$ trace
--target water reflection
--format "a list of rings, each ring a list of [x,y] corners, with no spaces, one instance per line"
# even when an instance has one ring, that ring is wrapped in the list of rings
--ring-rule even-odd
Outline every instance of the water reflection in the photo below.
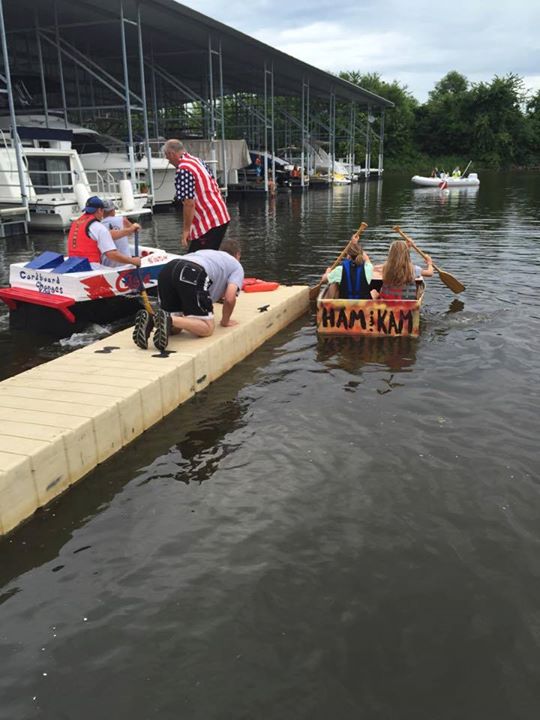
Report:
[[[376,365],[386,367],[391,370],[397,372],[412,368],[415,364],[419,338],[407,337],[376,338],[366,337],[318,337],[317,354],[317,360],[332,368],[338,367],[354,374],[367,365]]]
[[[435,188],[413,188],[413,198],[414,204],[419,206],[431,204],[436,205],[443,206],[447,205],[453,207],[474,206],[478,200],[479,186],[474,187],[454,188],[443,189]]]
[[[463,311],[465,306],[464,302],[458,299],[459,298],[454,298],[451,302],[448,308],[447,313],[447,314],[451,314],[456,313]]]

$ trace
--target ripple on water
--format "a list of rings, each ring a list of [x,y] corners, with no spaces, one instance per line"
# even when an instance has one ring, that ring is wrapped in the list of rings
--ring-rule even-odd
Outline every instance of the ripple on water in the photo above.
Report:
[[[232,204],[231,232],[245,243],[243,257],[251,275],[297,282],[318,279],[321,268],[333,261],[362,217],[370,224],[363,241],[372,259],[383,259],[398,222],[439,265],[466,284],[466,292],[455,298],[436,276],[428,282],[420,339],[317,339],[312,317],[302,318],[99,469],[0,547],[0,652],[9,659],[0,676],[0,692],[6,717],[106,717],[278,718],[434,717],[536,718],[538,703],[539,586],[538,375],[540,371],[537,258],[540,235],[535,192],[520,178],[487,180],[476,194],[413,192],[408,179],[387,177],[382,184],[368,183],[344,192],[278,196],[274,204],[243,202]],[[144,230],[144,241],[176,249],[180,218],[165,214]],[[7,366],[31,362],[37,353],[14,335],[0,331]],[[37,360],[73,347],[42,345]],[[11,255],[30,251],[10,245]]]

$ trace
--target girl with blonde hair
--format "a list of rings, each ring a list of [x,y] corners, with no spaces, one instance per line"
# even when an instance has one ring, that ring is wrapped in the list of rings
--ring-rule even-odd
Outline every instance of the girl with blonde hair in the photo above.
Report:
[[[414,264],[411,260],[408,244],[402,240],[397,240],[391,243],[387,259],[382,268],[382,277],[383,283],[379,295],[381,299],[415,300],[417,296],[416,276],[432,277],[433,273],[432,259],[426,255],[426,267],[422,268]]]

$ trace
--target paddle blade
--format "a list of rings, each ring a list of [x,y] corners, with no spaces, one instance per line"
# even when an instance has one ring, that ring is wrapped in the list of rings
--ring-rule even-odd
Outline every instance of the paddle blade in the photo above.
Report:
[[[442,270],[437,269],[440,278],[443,283],[457,295],[465,290],[465,286],[456,278],[452,275]]]

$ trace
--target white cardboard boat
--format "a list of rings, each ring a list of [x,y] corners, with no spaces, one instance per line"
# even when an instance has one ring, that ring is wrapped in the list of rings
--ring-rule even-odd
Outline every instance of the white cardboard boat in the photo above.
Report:
[[[139,293],[143,284],[145,290],[156,293],[157,289],[157,276],[166,263],[181,256],[150,247],[141,246],[139,250],[142,260],[141,268],[137,269],[132,265],[124,265],[113,268],[94,263],[90,264],[86,258],[64,258],[63,254],[47,251],[31,261],[11,264],[9,276],[10,287],[0,289],[0,299],[8,305],[10,312],[10,326],[16,329],[33,330],[61,337],[77,332],[90,323],[107,323],[132,314],[141,307]]]
[[[471,173],[466,177],[462,177],[456,178],[446,175],[439,177],[428,177],[416,175],[412,177],[412,182],[416,185],[424,187],[432,187],[442,189],[458,187],[478,187],[480,183],[477,173]]]

